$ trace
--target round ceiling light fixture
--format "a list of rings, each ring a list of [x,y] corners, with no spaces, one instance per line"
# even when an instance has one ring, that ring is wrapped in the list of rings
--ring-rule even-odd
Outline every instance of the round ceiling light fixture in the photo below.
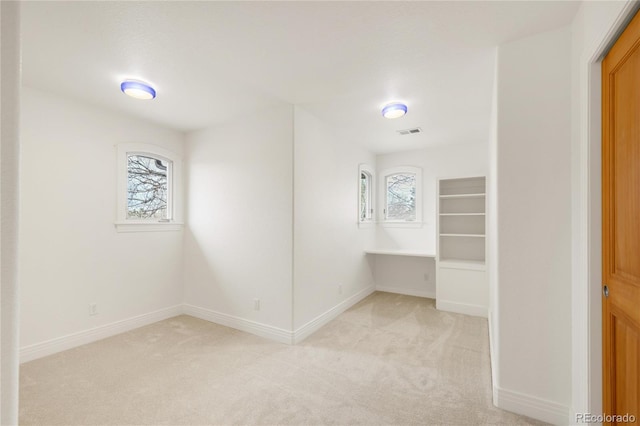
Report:
[[[156,98],[156,92],[154,88],[149,84],[145,82],[138,80],[126,80],[121,83],[121,91],[131,97],[142,100],[150,100]]]
[[[404,104],[399,102],[396,102],[385,105],[382,110],[382,114],[385,118],[392,119],[398,118],[404,116],[407,112],[407,106]]]

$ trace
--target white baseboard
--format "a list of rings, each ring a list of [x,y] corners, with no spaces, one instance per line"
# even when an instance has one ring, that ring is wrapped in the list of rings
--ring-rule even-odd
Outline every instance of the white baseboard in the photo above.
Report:
[[[467,304],[461,303],[438,299],[436,299],[436,308],[439,310],[463,314],[482,317],[487,318],[488,314],[487,311],[487,307],[478,305]]]
[[[34,344],[20,348],[20,363],[26,362],[50,355],[79,346],[90,343],[166,319],[182,314],[182,305],[177,305],[145,314],[107,324],[90,329]]]
[[[495,343],[494,339],[493,326],[492,328],[493,323],[492,310],[488,310],[488,322],[489,344],[489,350],[491,373],[492,385],[492,389],[493,405],[497,405],[497,391],[498,387],[497,372],[497,355]]]
[[[378,291],[406,295],[426,298],[435,299],[436,295],[435,291],[423,290],[402,289],[393,287],[380,286],[376,286],[375,290]]]
[[[283,343],[290,344],[293,342],[293,333],[290,331],[264,324],[242,318],[200,307],[188,304],[183,304],[183,313],[194,317],[218,324],[253,334]]]
[[[498,387],[494,387],[495,399],[495,405],[499,408],[556,425],[562,425],[571,424],[570,413],[570,408],[561,404],[521,393],[504,389]]]
[[[188,304],[177,305],[134,317],[93,328],[20,348],[20,363],[27,362],[109,337],[176,316],[184,314],[243,331],[283,343],[290,344],[301,341],[350,307],[375,291],[375,287],[371,286],[355,294],[303,326],[294,332],[226,314]]]
[[[302,341],[313,333],[348,309],[371,294],[376,290],[375,286],[370,286],[351,296],[332,308],[328,310],[294,331],[293,336],[293,343],[296,344]]]

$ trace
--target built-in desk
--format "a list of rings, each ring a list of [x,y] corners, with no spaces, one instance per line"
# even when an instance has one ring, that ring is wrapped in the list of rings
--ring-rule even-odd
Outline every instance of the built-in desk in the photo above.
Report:
[[[434,258],[436,257],[435,253],[429,253],[424,251],[414,250],[390,249],[366,249],[363,251],[367,254],[392,255],[395,256],[406,256],[419,257]]]
[[[430,298],[435,298],[435,257],[435,253],[417,249],[412,250],[387,248],[377,248],[373,249],[365,249],[364,253],[371,256],[370,263],[377,290],[387,292]]]

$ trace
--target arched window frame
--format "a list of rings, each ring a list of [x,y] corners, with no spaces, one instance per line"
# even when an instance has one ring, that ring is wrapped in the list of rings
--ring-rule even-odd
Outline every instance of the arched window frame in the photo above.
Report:
[[[422,184],[422,168],[411,166],[401,166],[383,170],[380,174],[379,187],[380,201],[379,212],[380,222],[383,226],[396,227],[423,227],[422,216],[423,195]],[[415,220],[400,220],[387,217],[388,207],[387,181],[390,176],[398,175],[399,174],[411,174],[415,175]]]
[[[165,231],[174,231],[181,230],[183,225],[182,218],[182,159],[178,154],[154,145],[137,143],[123,143],[116,146],[117,156],[117,201],[116,228],[118,232]],[[168,165],[167,182],[167,219],[146,219],[128,218],[128,158],[132,155],[140,155],[167,161]]]
[[[360,164],[358,171],[358,188],[357,192],[358,200],[357,207],[358,205],[358,223],[360,227],[372,226],[375,222],[375,208],[376,180],[375,169],[371,166],[367,164]],[[362,177],[364,174],[367,178],[368,185],[365,196],[363,198],[362,187]],[[363,218],[363,208],[366,214]]]

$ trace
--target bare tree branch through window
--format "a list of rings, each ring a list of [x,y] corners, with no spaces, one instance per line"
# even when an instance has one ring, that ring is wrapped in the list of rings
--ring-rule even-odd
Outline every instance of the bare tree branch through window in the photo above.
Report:
[[[128,167],[128,174],[127,187],[128,191],[127,202],[127,219],[167,219],[168,181],[168,171],[169,165],[167,161],[142,155],[130,155],[127,157]]]
[[[360,178],[360,221],[364,221],[371,218],[370,213],[370,191],[371,193],[370,184],[370,176],[366,173],[362,172]]]
[[[387,177],[386,185],[387,187],[387,205],[386,218],[389,220],[412,221],[416,221],[416,174],[395,174]]]

